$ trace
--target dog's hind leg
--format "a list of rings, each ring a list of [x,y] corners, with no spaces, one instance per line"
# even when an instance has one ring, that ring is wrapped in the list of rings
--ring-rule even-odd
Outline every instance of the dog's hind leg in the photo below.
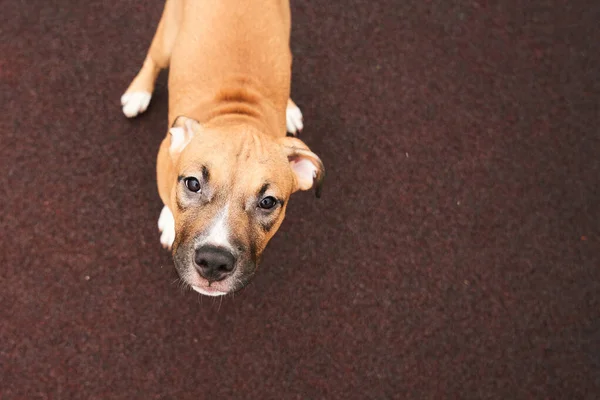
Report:
[[[181,0],[166,0],[162,16],[142,67],[121,98],[121,102],[123,113],[130,118],[134,117],[144,112],[147,108],[150,102],[154,88],[155,82],[161,69],[165,69],[169,66],[172,50],[179,31],[183,10],[183,4]]]

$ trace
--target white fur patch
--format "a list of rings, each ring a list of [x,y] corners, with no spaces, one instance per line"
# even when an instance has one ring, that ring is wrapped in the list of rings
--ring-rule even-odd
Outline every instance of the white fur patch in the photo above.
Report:
[[[213,224],[209,231],[208,235],[202,244],[205,245],[210,245],[227,248],[231,248],[229,240],[229,226],[227,225],[228,211],[228,204],[218,214]]]
[[[151,100],[152,94],[148,92],[143,91],[141,92],[128,92],[124,94],[121,98],[122,109],[124,114],[129,118],[132,118],[144,112],[147,108]]]
[[[161,233],[160,241],[163,247],[171,249],[173,243],[175,239],[175,223],[173,214],[167,206],[164,206],[160,214],[158,221],[158,228]]]
[[[216,297],[217,296],[221,296],[227,294],[226,292],[216,291],[208,291],[197,286],[192,286],[193,290],[203,295]]]
[[[295,136],[303,129],[303,117],[300,109],[292,102],[288,101],[286,112],[286,125],[287,131]]]

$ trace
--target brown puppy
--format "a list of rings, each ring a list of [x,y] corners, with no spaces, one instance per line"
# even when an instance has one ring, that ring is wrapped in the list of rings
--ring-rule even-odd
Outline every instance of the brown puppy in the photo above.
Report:
[[[169,67],[169,131],[160,148],[157,163],[158,190],[164,206],[158,221],[163,246],[172,249],[175,265],[182,279],[199,293],[214,296],[230,293],[244,286],[254,274],[263,250],[282,222],[290,195],[297,190],[307,190],[315,185],[318,197],[325,170],[321,161],[300,139],[286,137],[286,128],[292,135],[302,129],[302,114],[290,98],[291,57],[289,46],[290,22],[289,2],[284,0],[167,0],[160,23],[142,68],[122,98],[123,112],[130,118],[147,109],[159,70]]]

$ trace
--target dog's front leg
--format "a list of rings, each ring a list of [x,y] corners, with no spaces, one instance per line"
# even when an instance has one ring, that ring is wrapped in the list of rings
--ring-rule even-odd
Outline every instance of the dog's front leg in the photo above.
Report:
[[[286,111],[286,125],[288,133],[295,137],[302,131],[303,127],[303,116],[298,106],[290,98],[288,101]]]
[[[179,30],[183,9],[182,0],[167,0],[165,6],[161,19],[142,67],[121,98],[121,103],[124,114],[130,118],[134,117],[144,112],[147,108],[150,102],[154,88],[155,82],[161,69],[165,69],[169,66],[171,54]]]

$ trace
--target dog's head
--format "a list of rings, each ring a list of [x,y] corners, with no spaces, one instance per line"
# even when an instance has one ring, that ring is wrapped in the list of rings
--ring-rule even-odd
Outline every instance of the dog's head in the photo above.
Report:
[[[201,126],[197,121],[184,117],[178,117],[170,131],[170,153],[177,181],[170,195],[170,202],[175,221],[175,239],[172,250],[175,265],[180,277],[200,293],[214,296],[234,292],[247,284],[256,271],[262,252],[283,221],[290,194],[298,190],[306,190],[314,187],[319,198],[325,170],[321,161],[301,140],[288,137],[276,138],[263,134],[257,129],[241,125],[210,127]]]

